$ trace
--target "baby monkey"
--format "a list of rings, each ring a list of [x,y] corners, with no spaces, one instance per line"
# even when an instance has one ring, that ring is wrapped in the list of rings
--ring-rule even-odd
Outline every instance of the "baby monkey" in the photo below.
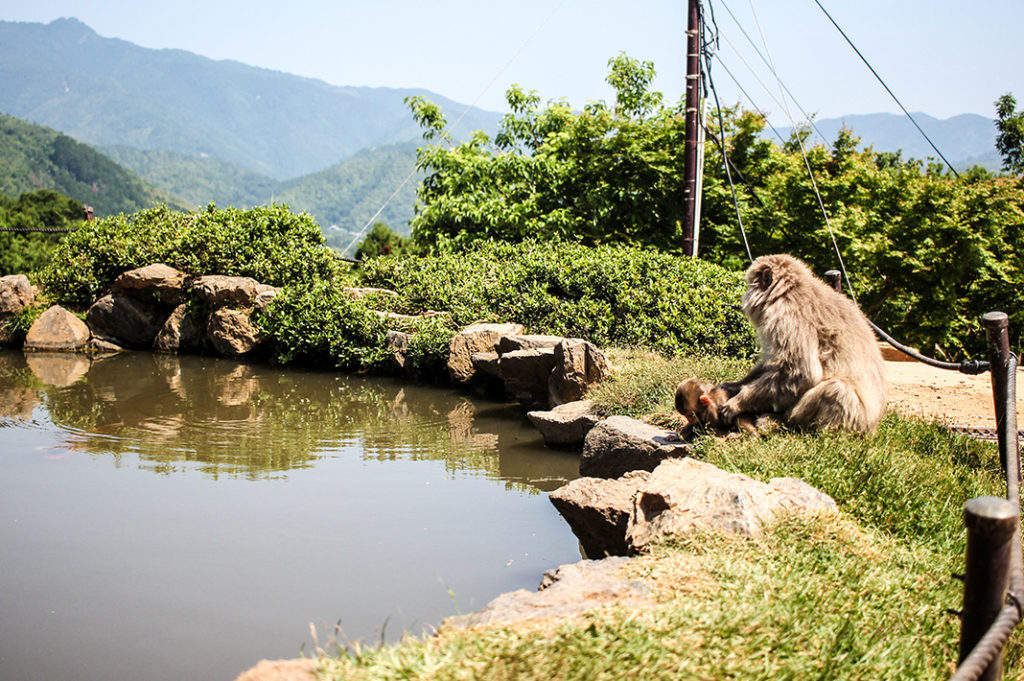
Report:
[[[687,427],[691,429],[698,424],[720,430],[727,430],[729,425],[720,419],[719,410],[731,396],[724,387],[711,385],[693,377],[678,384],[675,395],[675,407],[687,420]],[[735,424],[738,429],[745,432],[756,432],[757,428],[753,414],[744,413],[736,416]]]

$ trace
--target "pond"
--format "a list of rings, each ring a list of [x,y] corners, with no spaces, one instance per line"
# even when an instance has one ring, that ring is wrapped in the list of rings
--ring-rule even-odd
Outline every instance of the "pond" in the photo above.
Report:
[[[477,610],[498,594],[520,588],[535,589],[545,569],[580,559],[578,543],[545,494],[578,475],[578,454],[547,449],[518,407],[481,401],[455,390],[328,372],[290,370],[202,357],[168,357],[136,352],[98,358],[0,351],[0,680],[231,679],[260,659],[313,654],[312,624],[321,646],[330,641],[373,643],[428,631],[447,616]]]

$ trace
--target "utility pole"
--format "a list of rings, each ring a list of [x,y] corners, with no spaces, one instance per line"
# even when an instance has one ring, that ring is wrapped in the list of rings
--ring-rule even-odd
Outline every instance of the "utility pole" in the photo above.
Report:
[[[698,180],[698,175],[702,172],[699,150],[701,145],[700,134],[701,56],[701,23],[700,0],[688,0],[687,58],[684,165],[683,226],[683,251],[686,256],[697,257],[697,239],[699,215],[699,194],[701,184]]]

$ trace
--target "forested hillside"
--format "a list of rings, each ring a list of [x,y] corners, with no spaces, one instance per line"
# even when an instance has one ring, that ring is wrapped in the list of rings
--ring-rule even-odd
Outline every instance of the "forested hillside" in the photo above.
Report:
[[[168,194],[157,190],[94,149],[52,129],[26,122],[10,116],[0,115],[0,194],[16,199],[24,193],[42,189],[49,189],[93,207],[97,216],[111,215],[123,212],[132,212],[163,202],[176,206],[181,203]]]
[[[466,107],[424,90],[333,86],[322,81],[254,67],[231,61],[217,61],[179,50],[146,49],[121,40],[103,38],[77,19],[59,19],[48,24],[0,22],[0,111],[56,128],[81,141],[98,146],[119,145],[217,157],[252,172],[278,179],[287,179],[322,170],[367,147],[418,140],[419,131],[403,101],[408,95],[427,95],[450,114],[459,115]],[[463,120],[460,137],[475,129],[495,130],[501,115],[472,109]]]
[[[221,206],[244,208],[275,202],[288,204],[293,210],[309,212],[322,227],[332,246],[345,247],[382,205],[389,203],[375,220],[384,222],[400,234],[409,234],[409,222],[412,218],[417,186],[423,177],[421,173],[413,176],[399,189],[416,165],[416,143],[409,143],[366,149],[323,171],[284,182],[245,171],[228,163],[209,157],[190,156],[168,151],[145,151],[123,146],[104,147],[104,152],[151,183],[164,188],[194,207],[204,206],[211,202]],[[397,190],[397,194],[388,202],[389,197]]]

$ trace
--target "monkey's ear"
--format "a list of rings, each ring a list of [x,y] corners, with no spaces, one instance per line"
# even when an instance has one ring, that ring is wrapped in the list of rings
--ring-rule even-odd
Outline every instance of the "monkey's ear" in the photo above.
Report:
[[[713,400],[707,393],[702,393],[699,397],[699,402],[706,406],[712,404]]]
[[[750,277],[750,284],[754,287],[763,290],[767,290],[771,285],[773,281],[773,273],[771,268],[766,264],[761,264],[761,266],[753,270]]]

